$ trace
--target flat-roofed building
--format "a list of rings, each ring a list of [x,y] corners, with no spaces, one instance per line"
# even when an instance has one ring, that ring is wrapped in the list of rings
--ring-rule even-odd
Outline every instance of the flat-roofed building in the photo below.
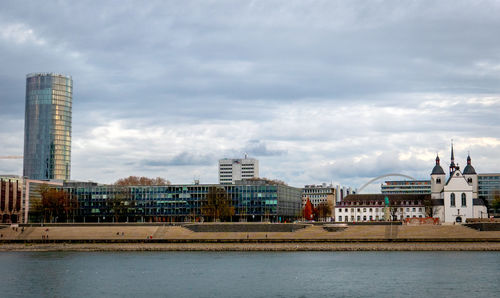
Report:
[[[496,195],[500,196],[500,173],[482,173],[478,175],[478,198],[488,203],[488,206],[490,206],[490,211],[489,209],[490,214],[495,212],[491,209],[491,205]]]
[[[338,202],[335,208],[335,220],[339,222],[360,222],[373,221],[396,220],[403,220],[407,218],[426,218],[425,201],[431,198],[431,194],[354,194],[346,197],[342,202]],[[385,198],[387,197],[389,205],[386,205]]]
[[[44,180],[24,179],[23,186],[23,204],[22,202],[23,210],[23,223],[38,222],[42,221],[42,216],[41,211],[39,207],[42,203],[42,199],[41,190],[44,188],[60,188],[63,186],[63,182],[59,180]]]
[[[335,204],[335,196],[336,188],[332,185],[328,185],[324,183],[320,185],[305,185],[302,189],[302,209],[305,205],[308,198],[311,203],[315,208],[319,205],[323,203],[328,204],[332,209]]]
[[[431,194],[431,180],[400,180],[398,181],[385,181],[385,184],[381,184],[381,193],[384,194]]]
[[[201,221],[205,220],[202,210],[210,191],[222,190],[230,201],[230,205],[234,208],[233,221],[265,221],[278,222],[291,221],[301,217],[301,189],[285,185],[262,180],[243,180],[232,184],[195,184],[152,186],[123,186],[68,183],[63,188],[73,198],[78,198],[78,215],[75,217],[77,221],[96,222],[128,221],[133,222],[168,222]],[[115,212],[117,201],[119,201],[121,209],[118,219]]]
[[[259,163],[257,159],[249,158],[245,154],[245,158],[241,159],[233,159],[225,158],[219,160],[219,184],[233,184],[237,181],[248,179],[257,178],[259,177]]]

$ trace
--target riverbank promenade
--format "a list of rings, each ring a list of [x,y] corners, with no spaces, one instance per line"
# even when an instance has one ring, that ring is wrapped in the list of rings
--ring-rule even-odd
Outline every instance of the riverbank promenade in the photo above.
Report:
[[[238,232],[226,232],[232,228],[230,224],[220,224],[188,225],[138,225],[130,224],[72,225],[56,225],[13,227],[0,228],[0,250],[79,250],[496,250],[500,250],[500,231],[480,231],[460,225],[426,225],[418,226],[396,225],[350,225],[340,231],[330,232],[322,225],[307,225],[283,226],[276,230],[294,230],[287,232],[271,232],[266,231],[252,232],[252,230],[274,230],[273,224],[239,224],[236,230],[247,230]],[[208,231],[198,232],[201,226]]]

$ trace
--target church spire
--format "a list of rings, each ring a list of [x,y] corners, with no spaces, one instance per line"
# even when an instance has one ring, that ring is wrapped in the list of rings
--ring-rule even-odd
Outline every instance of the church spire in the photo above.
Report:
[[[451,174],[456,170],[456,166],[454,160],[454,156],[453,143],[453,139],[451,142],[451,157],[450,170],[450,174]]]

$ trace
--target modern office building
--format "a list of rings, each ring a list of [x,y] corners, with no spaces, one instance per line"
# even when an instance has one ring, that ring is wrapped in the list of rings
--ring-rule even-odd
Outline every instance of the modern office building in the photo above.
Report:
[[[329,205],[333,209],[335,202],[335,195],[336,189],[332,184],[328,185],[324,183],[320,185],[305,185],[302,191],[302,209],[305,205],[308,198],[312,205],[316,208],[319,204],[325,203]]]
[[[495,195],[496,194],[500,195],[500,173],[482,173],[478,175],[478,198],[488,202],[490,207]]]
[[[43,180],[23,179],[23,188],[22,211],[22,219],[20,222],[24,223],[33,222],[39,222],[43,215],[39,207],[41,206],[42,202],[42,198],[41,189],[46,187],[51,188],[63,188],[63,181],[53,180],[54,181]]]
[[[237,181],[259,177],[259,164],[257,159],[248,158],[245,154],[245,158],[241,159],[229,159],[227,158],[219,160],[219,184],[233,184]]]
[[[72,198],[77,198],[79,207],[77,221],[94,222],[111,222],[116,220],[134,222],[169,222],[204,221],[202,207],[207,200],[207,194],[215,189],[224,190],[234,209],[233,221],[262,221],[281,222],[295,220],[301,216],[301,189],[279,184],[272,184],[268,182],[247,180],[228,185],[213,184],[207,185],[199,184],[155,186],[125,186],[70,183],[65,183],[64,190],[68,192]],[[118,199],[121,203],[122,211],[120,218],[117,218],[114,207]]]
[[[381,193],[384,194],[431,194],[431,180],[403,180],[401,181],[385,181],[385,184],[381,184]]]
[[[23,176],[33,179],[45,179],[66,180],[70,179],[71,163],[71,136],[72,114],[72,95],[73,83],[71,77],[52,73],[34,73],[27,75],[26,86],[25,125]]]

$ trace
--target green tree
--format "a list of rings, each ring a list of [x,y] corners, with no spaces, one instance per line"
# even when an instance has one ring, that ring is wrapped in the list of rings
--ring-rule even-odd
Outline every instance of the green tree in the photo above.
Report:
[[[211,219],[215,222],[224,219],[231,218],[234,214],[234,208],[231,204],[231,201],[227,193],[224,188],[220,187],[210,187],[205,201],[203,203],[201,210],[203,215]]]

